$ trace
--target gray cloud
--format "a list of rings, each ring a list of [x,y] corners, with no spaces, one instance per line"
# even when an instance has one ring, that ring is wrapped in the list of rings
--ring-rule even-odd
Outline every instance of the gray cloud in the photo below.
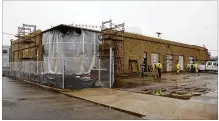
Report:
[[[102,1],[104,2],[98,1],[62,1],[38,1],[40,2],[32,1],[3,1],[3,32],[15,34],[18,26],[22,25],[22,23],[31,24],[35,24],[39,28],[43,30],[48,29],[52,25],[54,26],[61,23],[66,24],[79,23],[77,24],[101,25],[101,22],[112,18],[115,23],[120,23],[125,22],[126,28],[134,27],[136,28],[140,28],[141,32],[146,35],[155,37],[157,31],[162,32],[162,38],[179,42],[198,45],[200,46],[204,45],[210,50],[217,50],[217,1]],[[3,44],[7,45],[11,44],[9,40],[14,37],[7,35],[3,35]],[[212,52],[213,55],[217,55],[217,52],[213,51]]]

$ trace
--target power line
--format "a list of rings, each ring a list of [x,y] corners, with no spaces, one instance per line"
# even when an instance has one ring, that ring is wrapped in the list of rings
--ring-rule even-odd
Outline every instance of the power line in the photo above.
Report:
[[[4,34],[14,36],[16,37],[17,36],[9,33],[2,32],[2,34]]]

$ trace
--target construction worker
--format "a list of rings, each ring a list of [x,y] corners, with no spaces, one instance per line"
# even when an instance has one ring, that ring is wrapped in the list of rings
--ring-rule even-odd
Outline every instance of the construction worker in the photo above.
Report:
[[[196,67],[195,69],[196,64],[197,63],[193,62],[192,67],[192,72],[196,73],[194,72],[196,72]]]
[[[156,64],[158,71],[158,79],[161,79],[161,73],[162,65],[159,60],[157,64]]]
[[[190,69],[190,64],[187,64],[187,70],[189,73]]]
[[[142,73],[142,79],[144,77],[144,73],[145,65],[144,60],[141,65]]]
[[[180,62],[178,62],[176,66],[177,72],[178,75],[180,71]]]
[[[152,73],[155,80],[157,76],[157,75],[156,71],[157,72],[156,62],[155,61],[153,65],[152,63]]]
[[[198,70],[198,64],[199,63],[195,62],[194,66],[196,74],[197,75],[199,75]]]

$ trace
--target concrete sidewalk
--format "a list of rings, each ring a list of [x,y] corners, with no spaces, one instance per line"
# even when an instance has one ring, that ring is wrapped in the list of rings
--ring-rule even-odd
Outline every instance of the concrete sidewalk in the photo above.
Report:
[[[126,111],[132,113],[138,114],[146,117],[146,119],[176,119],[174,120],[181,119],[200,119],[198,120],[205,119],[212,119],[217,120],[218,118],[218,107],[217,105],[198,103],[200,102],[195,102],[182,100],[163,97],[143,94],[112,89],[100,88],[89,88],[91,89],[86,89],[75,91],[65,92],[61,92],[64,94],[70,96],[79,98],[107,106],[120,110]]]

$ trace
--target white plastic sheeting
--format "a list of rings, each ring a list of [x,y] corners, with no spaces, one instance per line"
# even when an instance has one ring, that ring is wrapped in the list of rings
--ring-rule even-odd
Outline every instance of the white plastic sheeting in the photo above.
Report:
[[[61,34],[63,33],[57,29],[55,30],[54,30],[43,33],[42,40],[44,47],[44,62],[48,63],[47,67],[44,67],[44,73],[58,74],[63,73],[62,67],[64,62],[65,75],[66,74],[76,74],[78,75],[85,74],[89,73],[95,64],[96,55],[98,51],[99,47],[98,32],[95,32],[87,30],[81,29],[81,34],[79,34],[75,31],[73,30],[69,31],[65,34]]]

